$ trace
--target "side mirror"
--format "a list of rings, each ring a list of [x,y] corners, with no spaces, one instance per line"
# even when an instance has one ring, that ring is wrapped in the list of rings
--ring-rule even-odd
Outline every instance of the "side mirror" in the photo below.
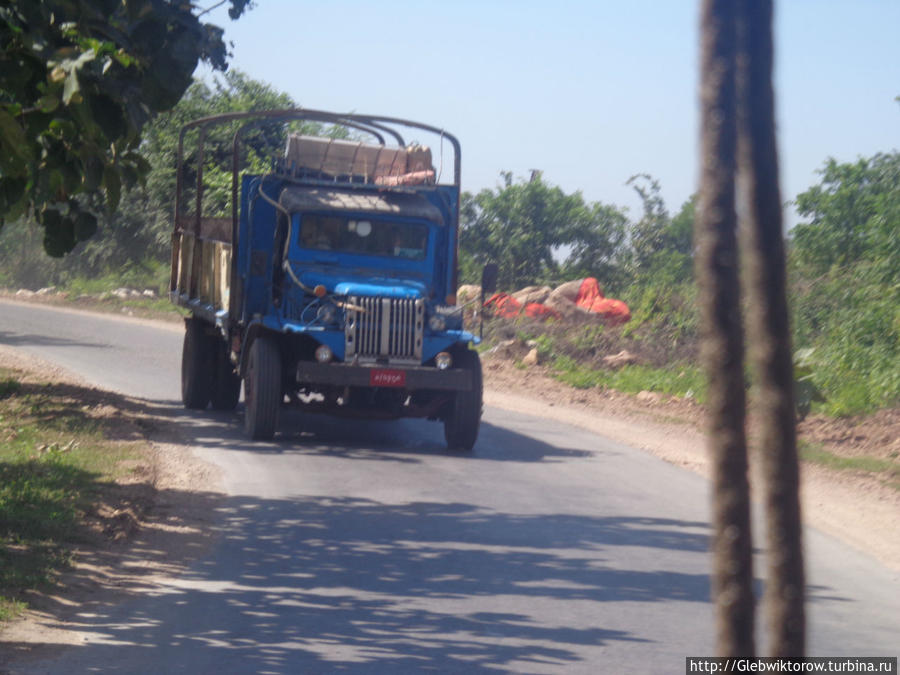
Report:
[[[499,271],[497,263],[488,263],[483,269],[481,283],[481,287],[482,295],[492,295],[496,290]]]

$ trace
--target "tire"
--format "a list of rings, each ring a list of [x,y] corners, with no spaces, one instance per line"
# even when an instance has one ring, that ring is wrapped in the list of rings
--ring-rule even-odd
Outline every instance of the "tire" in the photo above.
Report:
[[[253,440],[270,440],[274,437],[283,396],[281,385],[281,359],[277,344],[269,337],[259,337],[251,344],[244,381],[245,419],[245,433]]]
[[[213,338],[207,334],[205,325],[199,318],[193,317],[186,321],[186,328],[183,346],[181,376],[182,399],[185,407],[189,409],[201,410],[206,408],[210,402],[213,388],[215,343]]]
[[[455,393],[444,420],[444,433],[448,448],[452,450],[471,451],[477,439],[482,411],[482,396],[483,392],[481,363],[477,352],[466,349],[456,354],[456,368],[469,370],[472,376],[472,389],[468,391],[459,391]]]
[[[240,396],[241,386],[241,379],[230,360],[227,341],[219,339],[216,344],[215,357],[214,379],[211,396],[212,409],[224,411],[233,411],[236,407]]]

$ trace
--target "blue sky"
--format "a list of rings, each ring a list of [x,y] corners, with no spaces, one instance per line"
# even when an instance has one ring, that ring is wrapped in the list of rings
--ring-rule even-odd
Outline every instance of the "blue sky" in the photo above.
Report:
[[[221,8],[209,14],[234,44],[232,66],[274,86],[307,107],[405,117],[443,127],[457,135],[462,143],[463,189],[473,191],[498,185],[500,170],[527,177],[531,169],[542,169],[546,180],[570,192],[580,190],[587,199],[639,210],[639,200],[625,183],[632,174],[649,173],[659,181],[669,209],[674,212],[696,190],[698,119],[697,108],[698,0],[551,1],[467,0],[437,2],[400,0],[311,2],[295,0],[257,0],[255,8],[233,23]],[[786,201],[816,182],[816,171],[830,155],[842,161],[900,148],[900,37],[900,0],[776,0],[776,85],[782,194]]]

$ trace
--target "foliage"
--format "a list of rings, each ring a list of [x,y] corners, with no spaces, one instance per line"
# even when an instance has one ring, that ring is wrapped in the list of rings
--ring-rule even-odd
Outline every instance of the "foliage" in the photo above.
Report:
[[[562,356],[552,362],[552,366],[558,379],[577,388],[589,388],[600,387],[635,394],[644,390],[703,402],[705,398],[705,384],[703,373],[696,367],[684,365],[671,366],[663,368],[639,365],[629,365],[617,370],[597,369],[584,366],[570,357]]]
[[[176,154],[180,129],[188,121],[208,115],[236,111],[295,107],[296,103],[287,95],[232,69],[211,83],[195,82],[172,111],[159,115],[144,128],[141,152],[150,169],[143,186],[137,185],[124,193],[117,211],[100,219],[98,234],[89,241],[79,243],[71,254],[59,261],[48,257],[40,248],[41,228],[28,218],[7,224],[0,233],[0,255],[6,264],[0,271],[0,284],[22,286],[34,289],[49,285],[84,286],[82,279],[112,277],[103,291],[127,284],[162,291],[167,283],[175,192]],[[230,143],[220,142],[234,130],[223,126],[208,142],[207,162],[204,168],[205,209],[221,212],[229,202],[231,181]],[[248,162],[252,168],[263,169],[273,153],[283,148],[283,136],[268,139],[258,135],[272,132],[261,131],[249,138]]]
[[[900,153],[894,152],[843,164],[828,159],[821,173],[821,182],[795,198],[798,212],[806,219],[790,233],[789,257],[795,345],[799,360],[795,365],[798,413],[800,417],[815,409],[837,416],[870,411],[900,402]],[[661,197],[658,182],[643,174],[629,179],[642,201],[642,213],[633,221],[616,208],[576,201],[577,209],[540,209],[534,201],[579,197],[554,192],[539,175],[530,183],[513,183],[507,173],[504,187],[472,197],[464,214],[460,256],[475,272],[480,264],[493,258],[501,264],[501,282],[508,290],[556,278],[598,277],[609,293],[628,302],[633,317],[620,334],[629,351],[641,351],[654,367],[665,365],[652,354],[664,355],[678,363],[696,356],[697,333],[692,234],[695,204],[693,197],[671,217]],[[568,327],[565,340],[551,324],[536,333],[542,355],[556,361],[566,378],[579,385],[609,384],[610,379],[589,362],[597,351],[616,352],[608,332],[587,333]],[[526,243],[531,255],[526,265],[514,265]],[[517,242],[526,227],[549,229]],[[570,217],[583,211],[604,217],[580,219]],[[560,259],[561,244],[571,252],[567,258]],[[617,387],[631,386],[619,380]]]
[[[798,419],[802,420],[808,415],[814,402],[822,402],[826,401],[821,391],[815,384],[813,380],[815,370],[812,359],[815,351],[812,347],[795,351],[793,364],[794,370],[794,385],[795,407]]]
[[[566,194],[559,187],[548,185],[538,171],[527,181],[514,181],[511,173],[505,172],[503,176],[504,185],[496,190],[483,190],[476,195],[465,193],[462,199],[461,215],[460,252],[463,279],[473,282],[477,279],[478,271],[486,262],[497,262],[500,269],[499,288],[514,289],[538,283],[557,282],[577,268],[582,273],[592,272],[605,279],[614,268],[617,253],[624,239],[625,216],[613,207],[600,204],[587,205],[580,192]],[[565,274],[557,259],[557,251],[568,246],[572,252],[565,266]]]
[[[227,54],[222,28],[202,22],[189,3],[166,0],[7,0],[0,8],[0,222],[32,214],[43,228],[43,247],[50,256],[60,257],[96,233],[98,213],[104,206],[113,212],[119,204],[123,189],[135,184],[151,168],[139,150],[143,128],[156,114],[174,107],[190,84],[199,60],[225,71]],[[249,0],[231,0],[230,17],[235,20],[250,4]]]
[[[648,326],[637,332],[629,332],[620,327],[605,326],[601,323],[586,323],[576,320],[563,320],[547,322],[524,318],[511,321],[492,317],[485,323],[485,339],[488,344],[498,344],[510,339],[536,347],[541,362],[548,364],[557,378],[577,388],[607,388],[632,393],[646,390],[703,401],[706,389],[702,372],[695,364],[694,350],[689,346],[677,345],[662,337],[650,333]],[[604,357],[627,350],[638,362],[614,370],[604,361]]]
[[[820,171],[821,183],[798,195],[795,202],[798,213],[810,220],[796,226],[792,233],[796,263],[806,277],[823,275],[834,269],[866,263],[875,263],[885,282],[900,266],[900,239],[897,235],[900,218],[900,152],[877,154],[871,158],[861,158],[853,163],[840,164],[831,158]]]
[[[811,380],[828,398],[822,407],[831,414],[844,415],[868,411],[900,402],[900,236],[900,153],[896,152],[841,165],[831,158],[820,172],[822,182],[796,197],[797,211],[809,221],[797,225],[791,234],[790,253],[796,346],[816,349],[810,359],[815,367]]]
[[[693,232],[695,201],[693,196],[684,204],[674,218],[669,215],[661,196],[659,182],[644,174],[632,177],[629,181],[642,200],[643,212],[641,218],[630,228],[631,244],[625,261],[628,283],[621,296],[631,307],[633,319],[628,327],[629,331],[647,330],[674,343],[695,342],[697,338],[698,320],[696,313],[696,289],[693,276]]]

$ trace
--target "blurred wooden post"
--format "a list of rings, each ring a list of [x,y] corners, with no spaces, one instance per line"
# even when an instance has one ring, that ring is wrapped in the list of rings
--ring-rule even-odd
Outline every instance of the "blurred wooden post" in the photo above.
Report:
[[[703,332],[703,359],[709,380],[709,432],[713,474],[713,593],[716,607],[718,655],[723,656],[752,656],[754,650],[752,569],[743,370],[743,340],[735,202],[737,178],[743,198],[741,241],[745,251],[749,330],[766,515],[768,564],[766,605],[772,657],[801,657],[805,650],[804,577],[791,345],[786,290],[786,270],[774,118],[772,0],[703,0],[701,15],[701,179],[696,227],[697,269]]]
[[[754,411],[758,417],[757,429],[763,480],[763,498],[766,508],[766,547],[767,551],[766,610],[771,656],[785,657],[803,656],[805,647],[804,578],[791,340],[786,292],[787,282],[774,114],[772,0],[741,0],[738,27],[739,58],[737,75],[739,120],[738,147],[740,183],[746,196],[741,228],[747,268],[749,349],[754,375]]]
[[[722,656],[754,656],[754,606],[750,506],[745,429],[744,351],[740,305],[735,188],[737,132],[736,123],[736,6],[732,0],[703,0],[701,14],[701,174],[695,235],[702,336],[702,358],[709,382],[708,434],[712,468],[713,514],[713,568],[712,589],[717,625],[717,655]]]

